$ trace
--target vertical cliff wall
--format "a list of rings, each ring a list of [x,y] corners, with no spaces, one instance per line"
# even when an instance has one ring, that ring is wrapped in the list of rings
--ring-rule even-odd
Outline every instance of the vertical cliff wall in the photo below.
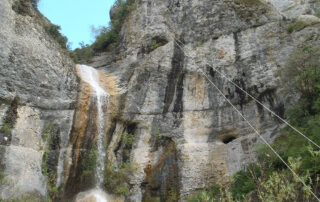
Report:
[[[307,44],[319,44],[320,19],[314,15],[320,12],[319,2],[311,0],[187,0],[136,0],[122,27],[120,35],[121,42],[114,51],[102,53],[91,60],[88,64],[99,69],[100,84],[110,95],[107,106],[103,106],[104,114],[106,157],[105,175],[102,183],[107,192],[124,194],[126,201],[178,201],[204,187],[214,184],[228,184],[231,175],[244,168],[254,160],[253,146],[260,142],[248,125],[226,101],[198,69],[204,71],[210,79],[261,133],[270,142],[275,138],[283,125],[249,97],[218,74],[214,69],[220,71],[282,117],[285,110],[297,97],[283,93],[276,73],[287,61],[292,51]],[[46,196],[62,201],[70,201],[80,192],[93,188],[96,165],[97,117],[96,101],[91,98],[92,89],[85,82],[79,87],[74,65],[56,41],[49,36],[44,27],[49,23],[26,0],[0,0],[0,7],[0,162],[0,199],[15,199],[19,198],[43,201]],[[134,166],[132,170],[128,169],[129,165]]]
[[[73,63],[69,60],[67,55],[57,42],[49,36],[44,27],[49,25],[47,20],[42,17],[31,5],[29,1],[11,0],[0,0],[0,114],[0,172],[2,177],[0,187],[0,199],[26,198],[21,199],[34,201],[49,194],[47,190],[59,185],[63,172],[63,156],[69,141],[69,135],[72,127],[75,105],[77,98],[78,83]],[[29,195],[30,199],[21,195]]]
[[[113,120],[111,135],[112,139],[109,146],[108,158],[116,164],[122,161],[118,154],[119,135],[130,125],[134,125],[133,133],[135,137],[130,157],[130,161],[139,165],[138,171],[131,179],[131,194],[128,198],[133,201],[143,201],[181,199],[199,189],[212,184],[226,184],[230,176],[254,160],[253,146],[261,141],[247,124],[198,70],[202,69],[227,97],[261,133],[269,141],[273,141],[283,124],[273,117],[259,105],[216,73],[212,67],[216,68],[275,112],[280,116],[284,116],[284,110],[295,100],[295,96],[282,94],[277,71],[286,63],[291,52],[305,44],[319,43],[319,19],[314,14],[319,13],[319,3],[312,1],[269,1],[247,0],[224,1],[214,0],[193,1],[175,0],[170,1],[154,0],[142,0],[136,2],[133,10],[123,26],[121,32],[122,44],[113,52],[103,53],[91,61],[90,65],[97,67],[115,76],[119,86],[123,89],[117,115]],[[288,28],[302,21],[305,25],[293,31]],[[179,39],[179,45],[174,41]]]

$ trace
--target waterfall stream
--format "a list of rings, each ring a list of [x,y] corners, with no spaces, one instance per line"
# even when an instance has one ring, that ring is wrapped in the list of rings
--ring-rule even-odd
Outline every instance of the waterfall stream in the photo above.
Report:
[[[97,148],[98,152],[96,170],[95,176],[96,180],[96,189],[92,190],[86,192],[80,193],[76,200],[77,201],[87,201],[106,202],[111,200],[107,200],[108,197],[107,194],[102,191],[101,188],[103,182],[104,174],[103,174],[105,166],[104,159],[105,161],[105,150],[103,142],[104,132],[104,113],[103,106],[106,106],[108,103],[109,94],[100,86],[99,79],[99,72],[92,67],[84,65],[77,65],[82,81],[86,82],[90,85],[93,91],[93,95],[96,100],[97,110],[97,115],[96,119],[97,125]]]

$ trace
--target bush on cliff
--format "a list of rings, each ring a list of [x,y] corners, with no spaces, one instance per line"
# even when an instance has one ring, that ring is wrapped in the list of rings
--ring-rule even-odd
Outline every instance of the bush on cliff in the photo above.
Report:
[[[81,45],[81,47],[75,50],[70,52],[70,56],[74,62],[85,61],[89,60],[96,53],[105,51],[112,50],[120,43],[120,32],[123,24],[131,11],[134,4],[135,0],[117,0],[114,6],[118,7],[117,11],[110,22],[109,26],[102,27],[94,31],[95,35],[96,35],[94,43],[91,45],[84,45],[86,46]]]
[[[34,8],[38,8],[38,6],[39,0],[30,0],[31,4]]]
[[[87,44],[85,45],[82,41],[80,44],[80,48],[78,48],[74,50],[69,53],[72,60],[76,63],[80,63],[85,62],[92,58],[94,53],[91,46]]]
[[[109,193],[121,195],[126,195],[129,191],[129,184],[130,176],[133,175],[137,168],[137,166],[136,166],[131,163],[124,163],[118,168],[113,167],[110,163],[107,163],[105,169],[105,178],[103,182],[104,187]]]
[[[45,26],[45,28],[46,32],[58,42],[63,49],[68,49],[68,44],[67,46],[68,41],[67,37],[63,35],[60,33],[61,27],[58,25],[53,24],[49,24]]]
[[[114,6],[118,6],[118,9],[111,21],[109,27],[104,27],[100,29],[100,34],[97,35],[96,40],[93,44],[92,47],[96,52],[100,52],[106,50],[111,47],[112,48],[118,44],[120,39],[120,34],[121,28],[126,18],[130,12],[135,1],[136,0],[117,0]]]

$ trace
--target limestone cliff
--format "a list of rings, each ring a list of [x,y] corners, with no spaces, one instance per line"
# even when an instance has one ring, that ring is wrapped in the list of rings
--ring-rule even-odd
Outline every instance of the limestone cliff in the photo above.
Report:
[[[105,180],[110,179],[114,173],[109,168],[120,169],[124,162],[138,165],[128,180],[129,192],[125,197],[125,201],[183,201],[185,197],[204,187],[214,184],[228,184],[230,176],[255,160],[253,146],[261,141],[247,124],[199,70],[203,70],[209,78],[262,134],[270,142],[276,137],[283,124],[245,94],[217,73],[214,68],[220,71],[282,117],[285,109],[296,100],[296,95],[284,94],[276,72],[287,62],[292,51],[305,44],[320,43],[320,19],[314,15],[320,12],[319,1],[313,0],[136,0],[130,13],[121,29],[121,43],[114,51],[104,52],[90,60],[88,64],[99,69],[99,83],[110,95],[108,102],[103,106],[104,114],[106,157]],[[4,177],[0,184],[0,198],[12,199],[31,193],[44,198],[55,193],[55,200],[70,201],[80,192],[94,188],[93,178],[96,155],[97,129],[95,100],[91,98],[92,90],[89,85],[78,81],[75,67],[66,54],[46,32],[43,26],[49,22],[23,0],[0,0],[0,136],[0,172]],[[132,134],[130,145],[125,143],[124,134]],[[116,7],[111,12],[114,16],[118,11]]]
[[[247,124],[198,70],[202,69],[244,115],[262,134],[268,141],[272,141],[283,125],[255,102],[213,70],[212,66],[228,76],[234,82],[243,88],[282,117],[285,109],[295,100],[295,96],[282,94],[277,72],[286,63],[291,52],[304,44],[319,43],[319,18],[312,15],[319,12],[319,1],[279,1],[237,0],[233,1],[207,0],[198,1],[168,0],[137,0],[133,10],[122,28],[121,36],[123,41],[115,52],[104,53],[92,60],[89,64],[115,76],[122,91],[118,112],[109,128],[111,141],[108,150],[108,159],[116,164],[123,160],[119,152],[119,136],[130,128],[135,137],[130,157],[130,161],[139,165],[138,171],[131,179],[131,194],[127,199],[133,201],[166,201],[169,197],[181,199],[201,188],[217,183],[222,185],[228,182],[230,176],[254,160],[253,146],[261,141]],[[302,28],[292,31],[287,28],[292,24],[301,23],[302,19],[307,19]],[[179,40],[179,46],[174,40]]]
[[[63,165],[63,154],[69,141],[69,135],[73,122],[74,110],[77,97],[78,82],[75,72],[74,65],[56,41],[49,36],[45,29],[49,22],[38,13],[31,5],[29,1],[0,0],[0,112],[0,171],[2,176],[0,188],[0,199],[18,198],[23,195],[33,193],[40,196],[47,196],[47,183],[51,179],[55,183],[60,183]],[[52,177],[48,179],[46,172],[52,173]],[[47,160],[43,162],[45,152]]]

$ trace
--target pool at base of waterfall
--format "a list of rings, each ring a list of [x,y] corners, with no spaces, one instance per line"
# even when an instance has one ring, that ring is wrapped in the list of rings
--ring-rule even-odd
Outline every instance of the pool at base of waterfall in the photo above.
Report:
[[[75,202],[123,202],[124,200],[120,198],[117,198],[104,192],[103,190],[99,189],[94,189],[92,190],[91,190],[79,193],[76,197],[75,200]]]

